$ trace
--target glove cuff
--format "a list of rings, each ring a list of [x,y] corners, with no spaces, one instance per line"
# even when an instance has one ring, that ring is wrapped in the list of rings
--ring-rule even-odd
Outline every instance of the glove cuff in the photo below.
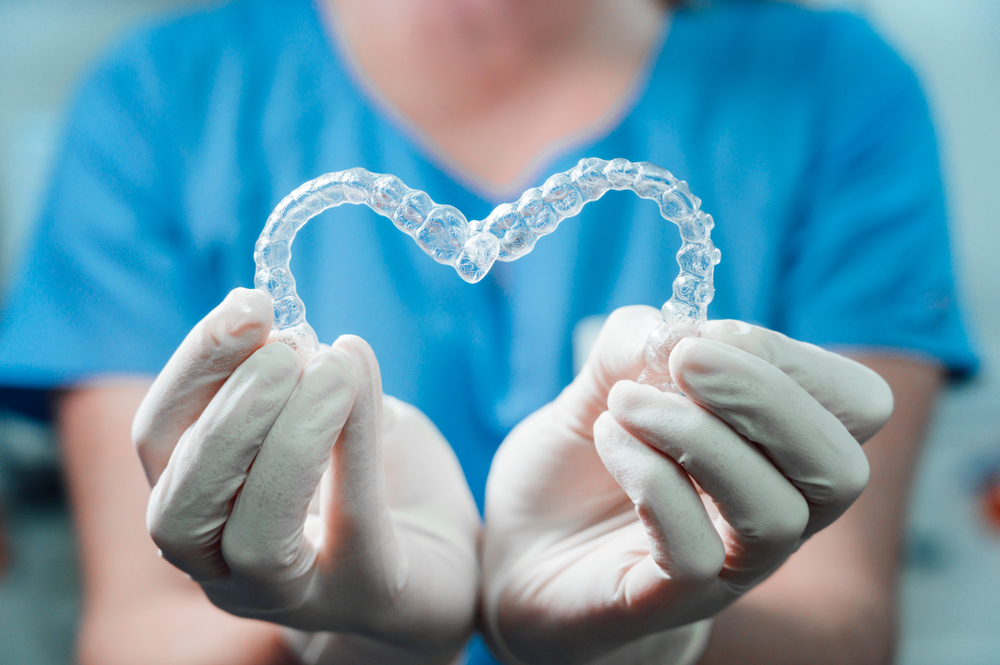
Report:
[[[687,645],[676,661],[674,665],[695,665],[704,653],[707,647],[711,634],[711,630],[714,620],[713,618],[708,618],[686,626],[691,632]]]

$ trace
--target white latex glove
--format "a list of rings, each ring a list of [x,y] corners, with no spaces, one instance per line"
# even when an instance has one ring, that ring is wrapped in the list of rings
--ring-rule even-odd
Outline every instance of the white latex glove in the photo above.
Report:
[[[775,571],[805,540],[840,516],[865,488],[869,467],[860,445],[884,425],[892,410],[892,393],[878,374],[847,358],[761,328],[734,321],[709,321],[702,339],[683,339],[670,356],[671,375],[685,395],[669,394],[633,382],[643,367],[642,353],[647,334],[659,321],[658,311],[644,306],[618,310],[608,319],[580,376],[554,401],[513,429],[494,458],[487,486],[484,553],[485,615],[488,637],[509,662],[544,663],[672,663],[696,661],[707,638],[704,622]]]
[[[133,437],[152,488],[147,525],[164,558],[197,581],[214,604],[235,615],[272,621],[301,630],[351,634],[411,657],[415,653],[434,661],[452,659],[472,631],[479,582],[476,543],[479,525],[477,510],[455,455],[431,422],[414,407],[382,395],[379,367],[371,349],[361,338],[344,336],[312,357],[304,366],[294,351],[280,343],[266,344],[272,317],[271,299],[258,290],[236,289],[191,331],[153,384],[134,421]],[[322,479],[315,515],[308,510]]]

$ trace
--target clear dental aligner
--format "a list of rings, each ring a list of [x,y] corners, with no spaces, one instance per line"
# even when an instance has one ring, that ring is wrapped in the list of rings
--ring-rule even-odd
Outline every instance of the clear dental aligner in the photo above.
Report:
[[[290,269],[291,245],[298,230],[310,219],[325,210],[346,203],[363,204],[389,219],[438,262],[453,266],[464,280],[472,284],[484,278],[496,260],[512,261],[530,252],[538,238],[554,231],[562,220],[577,215],[586,203],[597,200],[610,190],[629,190],[658,204],[662,217],[678,226],[683,243],[676,256],[681,271],[673,284],[673,294],[662,308],[662,323],[649,334],[644,353],[647,364],[638,381],[674,392],[667,365],[670,351],[682,337],[699,334],[714,293],[713,271],[721,256],[710,239],[713,218],[699,209],[701,201],[690,193],[687,184],[652,163],[584,158],[570,171],[550,176],[541,187],[529,189],[515,202],[497,206],[485,220],[470,222],[453,206],[435,204],[424,191],[409,189],[394,175],[371,173],[361,167],[325,174],[300,186],[280,202],[271,214],[255,246],[255,286],[274,298],[273,338],[288,344],[306,358],[318,349],[318,339],[305,318],[305,306],[296,294],[294,278]]]

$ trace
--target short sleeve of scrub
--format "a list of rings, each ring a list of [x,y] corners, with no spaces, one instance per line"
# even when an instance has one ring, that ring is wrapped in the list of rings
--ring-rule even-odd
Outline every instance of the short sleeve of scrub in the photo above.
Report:
[[[839,16],[829,22],[836,39],[820,51],[823,56],[818,68],[828,83],[817,98],[816,136],[823,137],[804,173],[800,200],[793,214],[801,216],[788,239],[783,281],[777,285],[777,302],[781,303],[777,325],[792,337],[843,349],[862,348],[869,352],[884,351],[939,362],[958,376],[973,371],[977,362],[969,350],[957,306],[936,141],[928,109],[914,74],[866,25],[853,17]]]
[[[195,251],[180,219],[180,211],[169,114],[176,94],[160,78],[162,67],[153,61],[158,49],[146,33],[126,42],[96,70],[77,95],[51,182],[48,199],[38,222],[26,262],[12,286],[0,323],[0,384],[30,388],[52,388],[101,375],[155,375],[187,331],[217,299],[210,253]]]

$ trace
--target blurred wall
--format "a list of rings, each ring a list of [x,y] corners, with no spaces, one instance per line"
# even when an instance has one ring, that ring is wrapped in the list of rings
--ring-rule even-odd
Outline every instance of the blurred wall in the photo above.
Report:
[[[0,155],[0,292],[20,248],[41,196],[51,158],[57,145],[63,110],[78,80],[99,53],[124,30],[150,15],[200,4],[209,4],[206,0],[9,0],[0,0]]]
[[[914,66],[927,92],[941,141],[941,153],[952,216],[953,251],[958,263],[958,277],[973,332],[979,339],[983,373],[973,383],[948,390],[939,405],[918,476],[911,515],[907,568],[903,580],[901,664],[906,665],[994,665],[1000,662],[1000,526],[988,519],[982,506],[986,490],[1000,483],[1000,236],[1000,4],[995,0],[863,0],[853,3]]]
[[[198,3],[206,0],[0,0],[0,297],[41,201],[51,161],[58,143],[64,110],[78,79],[110,41],[146,16]],[[35,422],[0,413],[0,559],[5,560],[0,573],[0,662],[4,665],[69,665],[73,660],[73,644],[79,604],[74,538],[69,514],[59,498],[57,452],[49,431]]]
[[[911,514],[908,564],[903,581],[901,664],[906,665],[996,665],[1000,658],[1000,524],[988,519],[983,508],[984,493],[1000,484],[1000,253],[1000,3],[996,0],[864,0],[854,3],[915,68],[925,88],[938,125],[946,184],[952,216],[953,249],[970,325],[979,342],[983,365],[981,376],[971,384],[950,389],[940,402],[919,472]]]

